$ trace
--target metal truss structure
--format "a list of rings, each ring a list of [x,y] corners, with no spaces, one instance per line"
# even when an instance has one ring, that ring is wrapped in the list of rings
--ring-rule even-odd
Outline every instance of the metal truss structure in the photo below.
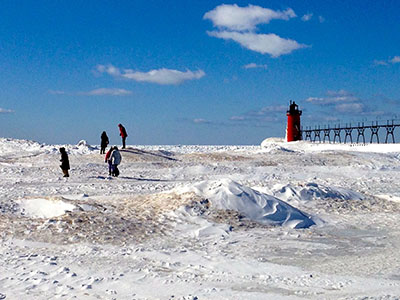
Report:
[[[336,125],[334,127],[326,126],[322,127],[318,126],[313,127],[315,128],[307,127],[301,129],[301,135],[303,140],[308,140],[314,142],[327,142],[331,143],[342,142],[342,137],[344,137],[343,142],[346,143],[348,142],[353,143],[353,132],[357,133],[356,143],[366,143],[365,133],[369,133],[370,141],[372,144],[374,140],[378,143],[380,143],[379,137],[379,133],[383,131],[385,134],[385,143],[388,143],[390,139],[392,143],[395,143],[395,137],[394,132],[397,127],[400,127],[400,122],[391,121],[387,120],[386,124],[379,124],[379,121],[371,122],[371,124],[367,125],[363,122],[359,123],[355,126],[350,123],[344,126]],[[333,138],[331,142],[331,133],[333,133]],[[323,133],[323,137],[321,141],[321,133]]]

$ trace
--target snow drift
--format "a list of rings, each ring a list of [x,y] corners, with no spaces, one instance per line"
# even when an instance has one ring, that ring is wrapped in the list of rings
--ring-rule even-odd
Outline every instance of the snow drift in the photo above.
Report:
[[[272,194],[276,197],[284,201],[290,202],[294,202],[298,203],[311,201],[315,199],[331,199],[354,200],[363,200],[364,196],[361,194],[345,188],[329,186],[320,185],[316,183],[311,182],[304,185],[294,185],[290,184],[284,185],[275,185],[272,189]]]
[[[36,198],[34,199],[22,199],[17,201],[20,207],[22,214],[27,217],[36,218],[48,218],[57,217],[62,215],[69,211],[72,211],[77,207],[74,205],[61,200],[56,200],[40,198]]]
[[[211,206],[217,209],[237,211],[250,219],[263,224],[282,226],[293,228],[307,228],[316,224],[318,219],[309,215],[270,195],[264,194],[250,188],[228,179],[218,181],[205,181],[183,189],[181,192],[194,192],[201,197],[207,199],[211,202]]]
[[[287,142],[283,139],[277,138],[268,138],[263,140],[261,144],[262,151],[269,152],[275,150],[279,150],[293,152],[308,152],[339,151],[367,152],[378,153],[387,153],[400,152],[400,144],[380,144],[372,143],[368,144],[348,143],[335,143],[313,142],[304,140],[300,141]]]

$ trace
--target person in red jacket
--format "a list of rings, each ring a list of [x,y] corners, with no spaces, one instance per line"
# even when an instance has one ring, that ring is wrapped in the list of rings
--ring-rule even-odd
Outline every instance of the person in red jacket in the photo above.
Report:
[[[120,131],[120,135],[122,138],[122,145],[123,143],[122,149],[125,149],[126,145],[125,143],[126,139],[127,135],[128,136],[126,131],[124,127],[123,128],[122,124],[118,124],[119,129]]]
[[[109,151],[106,153],[105,158],[105,162],[108,163],[109,170],[109,174],[111,177],[112,173],[112,167],[111,154],[114,149],[114,147],[110,147]]]

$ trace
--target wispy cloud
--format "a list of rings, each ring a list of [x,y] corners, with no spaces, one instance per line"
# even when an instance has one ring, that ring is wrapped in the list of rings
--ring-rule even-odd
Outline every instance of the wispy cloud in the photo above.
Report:
[[[128,90],[116,88],[99,88],[90,91],[84,92],[82,92],[78,93],[81,95],[96,96],[124,96],[132,94],[132,92]]]
[[[48,93],[54,95],[61,95],[66,94],[65,91],[57,90],[49,90]]]
[[[250,5],[246,7],[240,7],[235,4],[231,5],[223,4],[218,6],[204,15],[202,19],[208,19],[212,21],[214,27],[217,27],[217,30],[207,32],[209,36],[227,40],[232,40],[238,43],[248,49],[263,54],[269,54],[273,57],[278,57],[284,54],[288,54],[297,49],[308,47],[308,46],[301,44],[294,40],[283,38],[273,33],[266,34],[256,33],[256,26],[262,24],[268,24],[272,19],[288,20],[297,16],[291,8],[281,11],[277,11],[258,6]]]
[[[16,112],[10,109],[8,109],[0,108],[0,113],[3,114],[13,113]]]
[[[211,121],[201,118],[195,118],[194,120],[193,118],[193,123],[200,124],[210,124],[211,122]]]
[[[308,13],[304,15],[301,17],[301,20],[305,22],[306,22],[311,20],[313,16],[313,13]]]
[[[306,102],[319,105],[328,105],[341,103],[348,102],[352,102],[359,101],[359,98],[355,96],[351,93],[347,91],[342,89],[343,90],[333,91],[327,91],[325,96],[321,97],[310,97],[306,99]]]
[[[50,95],[51,94],[56,95],[76,95],[97,96],[124,96],[132,94],[132,91],[126,90],[127,89],[113,88],[97,88],[99,89],[94,89],[89,91],[71,92],[62,91],[58,90],[59,91],[49,90]]]
[[[397,56],[393,57],[391,60],[390,58],[390,63],[394,64],[399,63],[400,63],[400,56]]]
[[[386,66],[390,64],[395,64],[400,63],[400,56],[395,56],[386,60],[375,60],[373,61],[374,65],[382,65]]]
[[[362,119],[366,120],[369,119],[373,120],[378,118],[382,120],[385,118],[390,119],[397,118],[396,112],[400,102],[396,100],[388,98],[383,95],[375,95],[370,98],[361,98],[345,90],[341,90],[337,91],[327,91],[323,97],[309,97],[312,99],[322,99],[318,101],[311,101],[310,104],[316,104],[316,107],[309,110],[315,113],[305,114],[302,117],[306,124],[309,122],[335,122],[356,121]]]
[[[267,69],[267,65],[265,64],[260,64],[262,65],[254,63],[250,63],[243,66],[244,69],[254,69],[258,68],[263,69]]]
[[[293,40],[287,39],[282,38],[275,34],[258,34],[250,32],[242,32],[220,31],[212,31],[207,33],[211,36],[227,40],[232,40],[237,42],[244,47],[250,50],[263,54],[269,54],[273,57],[278,57],[284,54],[288,54],[297,49],[308,47]]]
[[[324,23],[325,22],[325,18],[321,16],[318,16],[318,19],[320,23]]]
[[[161,69],[153,70],[146,72],[142,72],[130,70],[126,70],[122,77],[133,80],[141,82],[148,82],[160,84],[165,85],[176,85],[180,84],[185,81],[190,80],[199,79],[205,76],[205,72],[201,70],[196,71],[192,71],[188,70],[184,72],[176,70],[163,68]]]
[[[119,69],[114,66],[110,64],[108,65],[98,65],[96,66],[96,70],[100,73],[106,73],[113,76],[120,76],[121,74]]]
[[[145,72],[136,71],[131,69],[126,69],[122,70],[112,65],[97,65],[96,70],[100,73],[105,73],[115,77],[132,80],[139,82],[147,82],[159,84],[164,85],[179,85],[185,81],[190,80],[199,79],[205,76],[205,72],[201,70],[193,71],[187,70],[183,72],[178,70],[164,68],[152,70]]]
[[[252,110],[239,115],[237,115],[230,117],[230,121],[234,122],[245,123],[258,123],[275,122],[285,117],[285,114],[287,110],[287,107],[283,105],[272,105],[270,106],[266,106],[258,110]]]
[[[335,113],[364,116],[376,115],[376,111],[366,105],[362,99],[350,92],[342,89],[337,91],[328,90],[324,97],[310,97],[306,99],[306,102],[317,105],[323,110],[322,114],[329,114],[330,118]]]
[[[388,65],[388,62],[383,60],[374,60],[374,65],[386,65],[384,66]]]
[[[343,103],[336,105],[335,108],[336,111],[342,113],[346,113],[357,114],[365,112],[365,105],[362,103]]]
[[[233,127],[238,126],[260,127],[264,127],[271,126],[270,122],[271,123],[278,122],[285,122],[286,116],[287,107],[283,105],[273,105],[269,106],[263,107],[261,109],[248,111],[238,115],[231,116],[228,120],[222,121],[213,121],[202,118],[196,118],[192,119],[188,118],[182,118],[178,121],[184,122],[188,122],[200,125],[221,126]]]
[[[210,19],[215,27],[223,28],[236,31],[250,31],[255,30],[256,26],[260,24],[267,24],[273,19],[290,20],[288,19],[296,17],[295,13],[290,7],[284,11],[276,11],[258,6],[253,5],[249,5],[246,7],[240,7],[235,4],[231,5],[223,4],[218,6],[204,15],[202,19]]]
[[[238,80],[238,77],[236,75],[232,75],[232,76],[228,78],[224,78],[223,81],[226,85],[227,84],[234,82]]]

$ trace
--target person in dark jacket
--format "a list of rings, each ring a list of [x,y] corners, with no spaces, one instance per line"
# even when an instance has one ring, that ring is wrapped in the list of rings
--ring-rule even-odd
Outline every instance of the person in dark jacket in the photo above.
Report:
[[[120,135],[122,138],[122,145],[123,143],[122,149],[125,149],[126,145],[125,143],[126,139],[127,135],[128,136],[126,131],[122,124],[118,124],[119,129],[120,131]]]
[[[60,158],[61,164],[60,166],[62,170],[64,175],[63,177],[69,177],[69,175],[68,171],[70,168],[68,156],[64,147],[61,147],[59,150],[61,154],[61,160]]]
[[[109,140],[107,135],[105,131],[103,131],[103,133],[101,135],[101,147],[100,154],[105,154],[105,150],[108,144],[109,144]]]
[[[112,176],[118,177],[119,175],[119,171],[118,166],[121,162],[122,158],[117,146],[114,147],[109,159],[111,161],[112,169]]]

